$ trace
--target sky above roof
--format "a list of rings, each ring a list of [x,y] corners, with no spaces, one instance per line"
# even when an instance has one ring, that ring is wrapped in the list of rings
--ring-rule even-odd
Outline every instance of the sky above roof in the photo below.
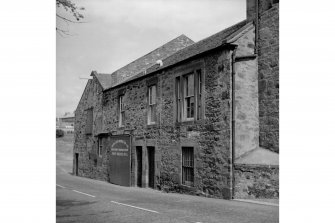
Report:
[[[68,30],[70,35],[57,34],[56,91],[56,112],[57,116],[61,116],[66,112],[73,112],[77,106],[86,84],[87,80],[78,77],[89,77],[92,70],[102,73],[111,73],[182,34],[184,34],[196,42],[222,30],[246,18],[246,0],[126,0],[98,0],[92,1],[86,0],[74,1],[79,6],[85,7],[83,23],[76,24],[66,23],[57,18],[57,27]],[[57,13],[72,19],[62,9],[57,9]]]

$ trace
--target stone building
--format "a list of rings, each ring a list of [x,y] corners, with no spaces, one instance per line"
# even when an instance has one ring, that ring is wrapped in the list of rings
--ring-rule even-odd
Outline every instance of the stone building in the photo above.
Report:
[[[278,198],[279,194],[278,175],[279,133],[279,70],[278,66],[279,50],[279,2],[274,0],[247,0],[247,19],[196,43],[182,35],[111,74],[103,74],[93,71],[75,112],[75,139],[73,157],[73,171],[77,175],[107,181],[115,184],[127,186],[150,187],[154,189],[229,199],[236,198]]]

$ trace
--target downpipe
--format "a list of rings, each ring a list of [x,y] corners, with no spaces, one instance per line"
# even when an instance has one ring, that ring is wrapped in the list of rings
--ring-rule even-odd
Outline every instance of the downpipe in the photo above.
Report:
[[[235,183],[234,168],[235,148],[235,69],[236,71],[235,64],[237,46],[235,45],[232,53],[231,64],[232,69],[231,76],[231,108],[232,106],[231,113],[231,141],[230,160],[230,183],[231,193],[230,199],[234,199],[234,189]]]

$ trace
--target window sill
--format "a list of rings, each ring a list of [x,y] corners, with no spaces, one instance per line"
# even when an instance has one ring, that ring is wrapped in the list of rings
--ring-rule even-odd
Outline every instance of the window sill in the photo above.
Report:
[[[196,121],[194,120],[188,120],[186,121],[176,122],[177,127],[178,126],[191,125],[196,124]]]
[[[147,128],[152,128],[157,127],[158,124],[156,123],[149,123],[151,124],[147,124]]]
[[[192,191],[196,191],[196,188],[193,186],[186,185],[182,184],[180,184],[180,188],[184,190]]]

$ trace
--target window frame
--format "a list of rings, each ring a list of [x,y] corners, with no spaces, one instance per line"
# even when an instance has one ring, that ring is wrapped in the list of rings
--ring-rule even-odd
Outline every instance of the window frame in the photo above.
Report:
[[[195,181],[195,147],[193,146],[181,146],[181,184],[185,186],[192,187],[194,187]],[[187,150],[191,151],[192,154],[188,157],[186,158],[191,158],[190,160],[186,160],[186,159],[185,155]],[[186,180],[187,177],[191,177],[192,178],[191,181]],[[188,173],[189,174],[185,176],[184,173]],[[187,162],[185,166],[185,161],[188,161],[188,164]]]
[[[184,107],[182,117],[184,121],[193,121],[195,117],[195,109],[196,105],[195,98],[195,79],[194,75],[195,76],[193,72],[190,73],[182,75],[183,80],[183,84],[184,83],[182,87],[183,95],[182,99],[183,109]],[[189,91],[189,82],[192,86],[193,84],[193,93],[192,95]],[[193,77],[193,83],[190,83],[189,80],[192,75]],[[190,109],[190,113],[192,113],[192,111],[191,109],[193,109],[193,116],[190,116],[189,118],[189,109]],[[193,106],[188,107],[189,103],[191,106],[192,97],[193,99]]]
[[[98,151],[97,152],[99,157],[102,157],[102,147],[103,149],[102,137],[98,137]]]
[[[175,115],[175,119],[177,123],[188,122],[196,121],[204,119],[204,92],[205,80],[204,76],[205,72],[203,62],[199,62],[182,67],[176,71],[175,80],[175,111],[174,109]],[[187,96],[186,93],[187,90],[186,85],[187,84],[186,79],[187,75],[188,76],[192,74],[193,76],[194,87],[193,90],[193,96]],[[193,117],[188,117],[187,110],[187,105],[186,98],[189,97],[193,97]]]
[[[125,94],[119,94],[118,97],[118,107],[119,123],[119,127],[124,127],[125,125],[125,117],[124,100]]]
[[[150,125],[156,124],[157,120],[157,84],[152,84],[148,86],[147,100],[148,102],[147,119],[147,124]],[[152,96],[154,91],[154,95],[155,93],[154,101],[152,101]],[[154,112],[154,120],[152,120],[152,115]]]

